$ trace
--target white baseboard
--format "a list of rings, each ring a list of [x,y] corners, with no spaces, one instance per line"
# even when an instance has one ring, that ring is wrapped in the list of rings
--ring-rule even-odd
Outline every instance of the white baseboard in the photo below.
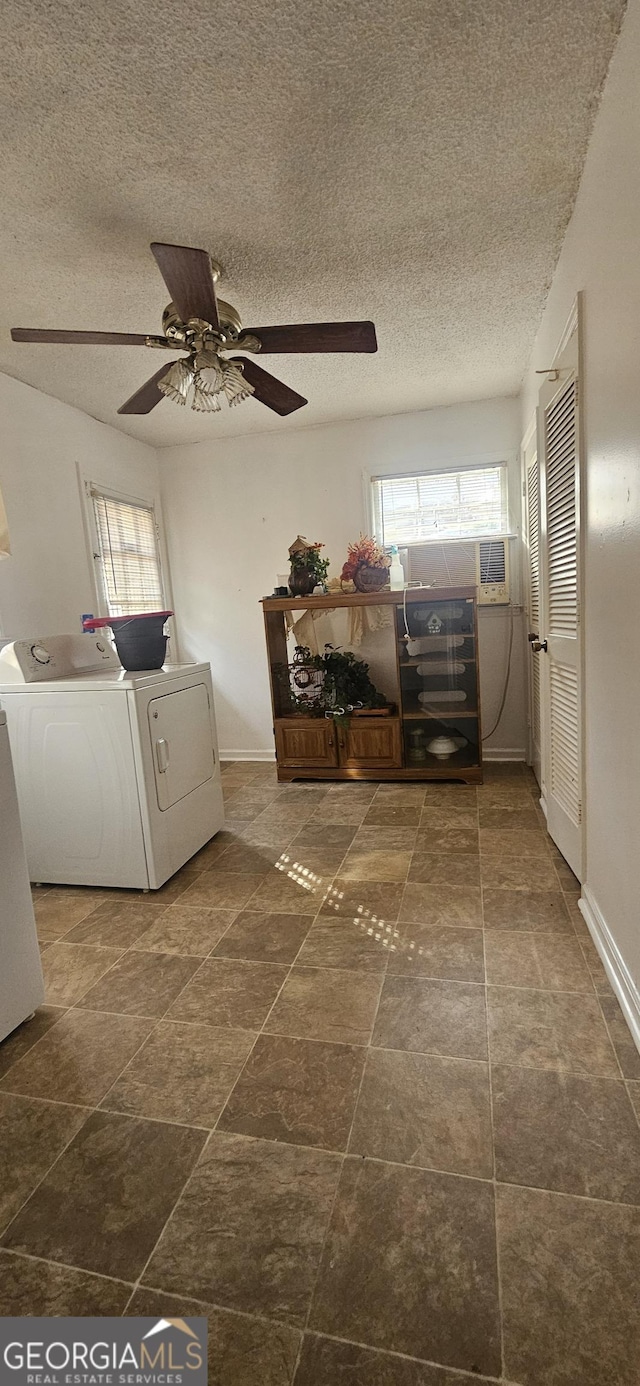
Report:
[[[640,1052],[640,993],[620,952],[609,928],[588,886],[583,886],[579,907],[601,959],[612,987],[616,995],[637,1048]]]
[[[526,759],[526,752],[525,748],[511,748],[483,747],[483,761],[509,761],[524,762]]]
[[[237,761],[260,762],[275,762],[275,749],[261,750],[233,750],[220,749],[219,754],[220,761]]]
[[[221,761],[242,761],[275,762],[275,750],[271,749],[263,750],[248,750],[220,749],[219,754]],[[524,762],[526,758],[526,750],[522,748],[510,748],[483,748],[483,760],[488,761],[513,762]]]

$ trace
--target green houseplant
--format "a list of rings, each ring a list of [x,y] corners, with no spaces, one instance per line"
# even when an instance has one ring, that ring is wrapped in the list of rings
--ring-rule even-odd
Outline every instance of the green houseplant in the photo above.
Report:
[[[293,595],[302,596],[312,593],[316,585],[325,586],[329,565],[329,559],[321,557],[320,551],[325,545],[318,541],[311,544],[300,535],[289,549],[290,567],[290,574],[289,585]]]
[[[292,667],[294,685],[302,690],[298,693],[290,691],[291,702],[297,710],[311,716],[323,716],[330,711],[339,719],[347,720],[353,708],[381,708],[387,706],[387,699],[376,689],[369,676],[368,665],[349,651],[345,651],[326,645],[323,654],[313,655],[307,647],[297,645]],[[281,674],[289,680],[290,667],[286,665]]]

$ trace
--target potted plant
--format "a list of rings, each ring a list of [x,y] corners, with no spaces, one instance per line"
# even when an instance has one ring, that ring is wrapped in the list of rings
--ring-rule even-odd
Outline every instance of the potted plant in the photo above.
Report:
[[[347,560],[343,566],[341,577],[343,583],[351,581],[359,592],[376,592],[386,585],[389,579],[390,558],[371,536],[365,536],[361,534],[357,542],[349,544]]]
[[[303,596],[311,594],[317,585],[325,586],[330,560],[321,557],[320,551],[325,545],[320,542],[311,543],[299,534],[289,549],[290,565],[290,573],[289,584],[292,595]]]
[[[308,647],[296,646],[293,663],[280,669],[283,685],[288,684],[292,706],[307,716],[323,716],[330,713],[339,720],[348,721],[352,712],[389,710],[388,700],[375,687],[369,676],[369,665],[349,651],[343,651],[327,644],[323,654],[313,655]]]

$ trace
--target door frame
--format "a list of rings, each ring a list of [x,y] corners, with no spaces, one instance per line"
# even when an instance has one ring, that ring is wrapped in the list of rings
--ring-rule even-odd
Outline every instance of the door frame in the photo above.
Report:
[[[585,562],[586,510],[584,375],[584,300],[582,290],[576,296],[550,365],[546,370],[539,370],[542,390],[545,377],[568,368],[561,363],[572,336],[577,335],[576,370],[577,401],[576,408],[576,437],[578,458],[576,471],[577,569],[577,590],[579,645],[577,666],[580,680],[579,709],[580,713],[578,729],[581,781],[580,787],[581,817],[579,828],[581,864],[581,880],[586,880],[586,829],[588,806],[586,780],[586,707]],[[545,638],[548,632],[547,596],[548,592],[546,490],[546,465],[540,474],[541,543],[540,591],[541,638]],[[549,676],[547,668],[542,677],[541,719],[542,785],[541,805],[548,820],[547,793],[550,789],[547,780],[550,752],[549,703]],[[541,459],[540,440],[543,421],[539,405],[536,411],[538,427],[538,458]]]
[[[520,449],[522,480],[522,531],[524,543],[522,547],[523,569],[523,589],[525,596],[525,613],[528,632],[532,632],[531,593],[531,568],[529,544],[529,502],[527,480],[529,467],[533,464],[537,467],[539,480],[540,471],[537,436],[538,422],[537,406],[521,441]],[[527,726],[527,764],[533,768],[541,793],[541,801],[546,815],[544,800],[542,732],[542,713],[540,696],[540,724],[538,730],[540,744],[536,747],[534,736],[533,707],[533,659],[528,641],[525,645],[526,655],[528,709]],[[538,605],[541,599],[541,553],[540,514],[538,514]],[[540,486],[538,486],[538,511],[540,508]],[[540,623],[543,616],[540,611]]]

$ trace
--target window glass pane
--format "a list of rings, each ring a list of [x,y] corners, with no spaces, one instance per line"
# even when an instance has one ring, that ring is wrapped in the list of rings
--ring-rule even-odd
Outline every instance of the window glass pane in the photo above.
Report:
[[[164,609],[164,602],[154,513],[151,507],[115,499],[94,491],[92,495],[98,540],[100,565],[103,589],[109,615],[127,615],[132,613]]]
[[[506,498],[506,468],[503,463],[490,467],[454,472],[416,474],[405,476],[377,478],[373,480],[376,533],[382,543],[403,545],[436,539],[476,537],[507,532],[508,528]]]

